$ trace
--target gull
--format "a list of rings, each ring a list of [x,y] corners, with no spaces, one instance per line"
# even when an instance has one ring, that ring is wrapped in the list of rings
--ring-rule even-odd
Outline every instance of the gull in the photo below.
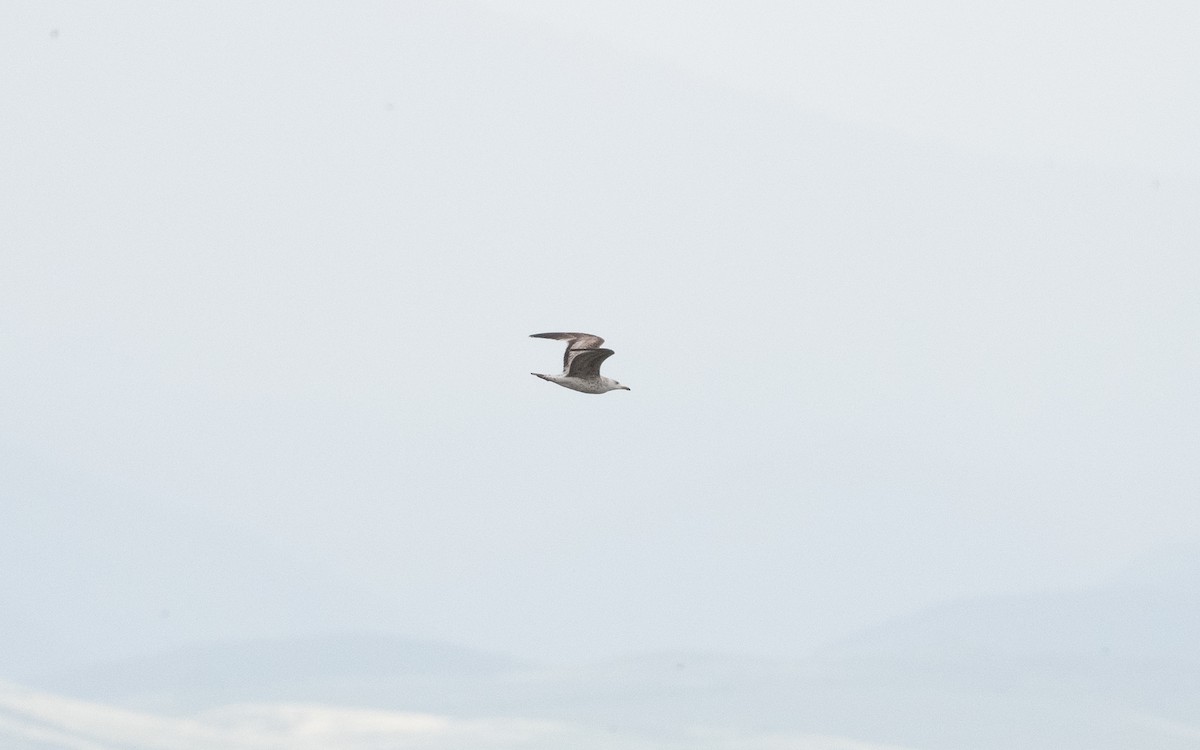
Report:
[[[568,341],[564,357],[564,367],[562,375],[551,375],[536,373],[530,374],[570,389],[589,394],[599,394],[614,390],[631,390],[613,379],[599,375],[599,371],[602,363],[610,356],[614,354],[613,350],[599,347],[605,342],[602,338],[591,334],[568,332],[549,332],[530,335],[533,337]]]

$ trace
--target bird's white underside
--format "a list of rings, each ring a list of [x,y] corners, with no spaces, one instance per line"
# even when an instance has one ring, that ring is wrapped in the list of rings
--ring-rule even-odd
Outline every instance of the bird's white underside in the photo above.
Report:
[[[599,394],[614,390],[629,389],[606,377],[588,378],[582,378],[560,375],[551,375],[532,373],[539,377],[567,388],[584,393]]]

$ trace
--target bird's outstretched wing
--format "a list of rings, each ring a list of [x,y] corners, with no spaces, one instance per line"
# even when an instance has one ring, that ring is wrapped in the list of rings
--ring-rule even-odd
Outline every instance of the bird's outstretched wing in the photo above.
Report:
[[[564,374],[568,374],[572,368],[571,364],[574,356],[580,351],[597,350],[604,342],[603,338],[591,334],[574,332],[550,332],[530,335],[533,337],[567,341],[567,348],[564,354]]]
[[[589,379],[599,377],[600,366],[606,359],[614,354],[614,350],[602,348],[579,350],[568,353],[572,354],[566,369],[565,374],[571,377]]]

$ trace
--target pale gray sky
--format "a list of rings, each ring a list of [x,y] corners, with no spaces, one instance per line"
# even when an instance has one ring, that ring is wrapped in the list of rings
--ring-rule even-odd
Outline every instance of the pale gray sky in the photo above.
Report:
[[[55,633],[57,657],[95,658],[216,638],[370,629],[558,659],[680,647],[793,655],[946,597],[1091,585],[1112,575],[1135,555],[1196,536],[1200,296],[1196,56],[1187,6],[1105,5],[1078,17],[1059,6],[1006,3],[1004,12],[920,4],[905,17],[890,6],[747,4],[616,3],[569,17],[548,4],[511,15],[497,3],[168,5],[8,3],[0,12],[0,487],[10,518],[0,529],[0,565],[25,573],[0,580],[10,634]],[[560,361],[559,347],[526,336],[542,330],[591,330],[617,350],[604,369],[634,390],[589,398],[530,377]]]
[[[834,117],[985,152],[1126,167],[1158,173],[1200,172],[1200,5],[1174,0],[1139,3],[1111,0],[1084,5],[1066,0],[966,4],[933,0],[900,3],[880,1],[688,0],[569,2],[549,0],[481,0],[489,6],[576,35],[598,39],[617,48],[665,61],[681,68],[736,87],[787,100]]]

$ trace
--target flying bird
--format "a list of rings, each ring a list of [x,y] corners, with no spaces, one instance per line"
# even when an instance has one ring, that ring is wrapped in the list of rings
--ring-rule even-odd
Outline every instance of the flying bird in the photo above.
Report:
[[[589,394],[599,394],[614,390],[631,390],[613,379],[599,375],[601,364],[614,353],[612,349],[600,348],[605,340],[593,334],[565,332],[531,334],[531,337],[568,341],[564,355],[562,375],[551,375],[536,373],[531,374],[570,389]]]

